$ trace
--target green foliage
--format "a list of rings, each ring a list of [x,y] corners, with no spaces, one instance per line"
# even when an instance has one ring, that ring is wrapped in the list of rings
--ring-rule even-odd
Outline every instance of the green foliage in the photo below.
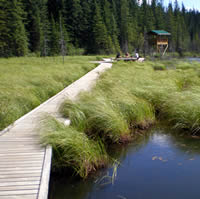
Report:
[[[95,137],[100,136],[106,140],[108,139],[118,143],[122,141],[124,137],[128,137],[133,130],[146,128],[155,121],[155,112],[160,120],[162,118],[173,124],[175,128],[187,129],[194,133],[200,133],[199,112],[199,103],[197,102],[200,95],[199,90],[200,85],[199,74],[200,64],[173,60],[171,61],[150,62],[140,63],[127,63],[119,62],[107,73],[102,76],[97,85],[93,90],[91,94],[83,94],[76,103],[68,102],[63,106],[63,114],[72,120],[72,126],[76,127],[89,134]]]
[[[27,37],[23,21],[23,11],[21,2],[16,0],[11,0],[13,1],[1,1],[1,12],[2,16],[0,22],[2,24],[1,31],[5,31],[4,33],[0,33],[1,35],[1,43],[2,43],[0,47],[1,51],[2,54],[0,56],[23,56],[27,54],[28,50],[28,46]]]
[[[74,172],[82,178],[87,178],[88,174],[100,167],[104,166],[108,161],[108,157],[104,146],[100,140],[95,141],[89,138],[82,132],[78,131],[71,127],[67,127],[53,119],[54,118],[49,118],[46,122],[43,131],[41,135],[43,143],[51,145],[53,149],[53,166],[56,168],[68,167],[73,168]]]
[[[107,53],[108,54],[113,52],[113,46],[111,38],[108,33],[107,28],[106,30],[106,25],[104,24],[103,19],[100,12],[100,8],[96,1],[95,2],[95,8],[94,15],[93,30],[94,44],[95,42],[94,49],[93,49],[95,53],[103,54]]]
[[[59,42],[60,36],[59,29],[59,25],[57,23],[56,24],[54,19],[52,16],[51,31],[51,38],[50,42],[51,41],[50,43],[51,47],[51,51],[50,53],[52,56],[57,55],[60,53],[60,47]]]
[[[26,113],[28,112],[49,98],[57,93],[65,87],[92,69],[95,65],[87,63],[90,60],[94,60],[96,57],[68,57],[66,63],[62,65],[62,61],[61,57],[52,57],[40,58],[28,57],[26,58],[18,58],[0,59],[0,129],[4,128]]]
[[[133,52],[135,49],[142,50],[144,54],[150,50],[147,40],[146,34],[149,30],[156,29],[164,29],[172,34],[169,40],[169,52],[177,51],[181,57],[187,51],[200,52],[200,40],[199,38],[200,30],[199,26],[200,16],[198,11],[190,10],[186,10],[183,4],[181,9],[177,0],[173,6],[171,2],[166,9],[162,1],[152,0],[150,4],[145,0],[139,5],[137,0],[86,0],[82,1],[78,0],[61,0],[57,1],[51,0],[36,0],[32,1],[20,0],[13,0],[9,1],[1,0],[0,3],[0,57],[19,56],[23,56],[30,52],[43,56],[62,54],[63,50],[63,45],[61,45],[61,35],[64,34],[65,49],[69,52],[75,52],[74,49],[84,49],[84,53],[90,54],[93,53],[110,54],[122,51],[125,52]],[[60,27],[60,18],[62,26]]]

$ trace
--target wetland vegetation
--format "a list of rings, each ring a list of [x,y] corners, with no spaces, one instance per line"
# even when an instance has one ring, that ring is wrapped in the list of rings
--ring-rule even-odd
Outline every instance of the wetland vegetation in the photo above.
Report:
[[[199,139],[195,139],[189,136],[171,129],[170,127],[157,124],[156,127],[149,130],[144,133],[128,145],[126,146],[113,146],[109,151],[109,155],[120,163],[117,168],[117,174],[111,164],[108,168],[99,170],[95,175],[90,175],[87,179],[83,180],[76,177],[65,174],[67,173],[58,176],[57,173],[53,173],[51,177],[49,199],[65,199],[66,197],[76,199],[130,199],[156,199],[160,198],[165,199],[186,199],[190,198],[195,199],[199,198],[200,191],[198,187],[200,180],[199,166],[200,162],[200,148]],[[115,174],[115,178],[113,180],[113,174]]]
[[[37,106],[49,98],[54,95],[73,82],[95,67],[95,65],[88,62],[96,58],[93,56],[76,56],[74,57],[67,57],[64,64],[62,64],[62,57],[52,57],[40,58],[34,57],[8,58],[10,59],[2,58],[0,60],[0,130],[1,130],[13,122],[17,119]]]
[[[55,162],[57,166],[61,166],[72,167],[76,173],[85,178],[91,172],[105,165],[108,161],[107,152],[112,144],[124,144],[130,142],[136,136],[160,120],[166,122],[174,128],[184,130],[195,136],[200,134],[200,105],[199,101],[200,93],[200,64],[197,62],[192,62],[184,60],[168,60],[166,61],[147,61],[143,63],[133,62],[118,62],[113,65],[113,68],[103,74],[91,92],[82,93],[75,102],[67,100],[60,109],[63,116],[70,119],[71,123],[70,127],[65,127],[52,121],[53,127],[48,129],[43,136],[43,141],[48,144],[52,144],[53,148],[56,153]],[[91,155],[88,161],[88,156],[83,152],[84,148],[76,147],[76,141],[79,146],[84,146],[85,139],[92,141],[87,143],[88,149],[99,155]],[[69,151],[65,149],[65,144],[71,139],[67,134],[72,131],[76,131],[77,139],[75,137]],[[71,150],[76,150],[77,154],[73,153],[77,158],[73,157],[73,161],[69,158],[62,158],[72,155]],[[80,166],[78,170],[76,166],[80,163],[81,159],[83,168]],[[55,136],[62,132],[62,138]],[[94,166],[89,166],[84,162],[90,163]]]

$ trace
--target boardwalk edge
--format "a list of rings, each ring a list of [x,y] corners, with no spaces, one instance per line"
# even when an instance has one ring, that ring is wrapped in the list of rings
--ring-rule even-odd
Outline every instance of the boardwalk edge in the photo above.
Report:
[[[43,170],[40,183],[41,183],[40,186],[38,197],[38,199],[47,199],[48,197],[49,182],[50,178],[51,162],[52,152],[52,148],[49,144],[46,148],[45,157],[43,166]]]

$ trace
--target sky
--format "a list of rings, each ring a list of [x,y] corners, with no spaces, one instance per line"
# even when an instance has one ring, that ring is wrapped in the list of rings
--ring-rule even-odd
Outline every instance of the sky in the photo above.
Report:
[[[200,0],[178,0],[180,7],[182,5],[182,1],[183,2],[187,10],[188,9],[193,9],[194,8],[200,11]],[[169,2],[172,2],[173,4],[174,0],[164,0],[164,5],[166,5],[167,6]]]

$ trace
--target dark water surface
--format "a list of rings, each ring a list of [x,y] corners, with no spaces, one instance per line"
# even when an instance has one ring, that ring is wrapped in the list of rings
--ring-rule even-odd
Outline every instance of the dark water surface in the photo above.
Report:
[[[188,58],[189,61],[196,61],[200,62],[200,58]]]
[[[165,128],[158,127],[150,131],[148,134],[140,136],[136,141],[128,146],[122,148],[118,147],[112,152],[112,156],[118,159],[122,163],[118,166],[116,178],[112,182],[111,177],[113,174],[113,167],[100,172],[96,175],[85,181],[67,177],[59,178],[51,178],[51,182],[49,198],[52,199],[200,199],[200,139],[194,138],[188,136],[178,135],[172,132],[168,132]]]

